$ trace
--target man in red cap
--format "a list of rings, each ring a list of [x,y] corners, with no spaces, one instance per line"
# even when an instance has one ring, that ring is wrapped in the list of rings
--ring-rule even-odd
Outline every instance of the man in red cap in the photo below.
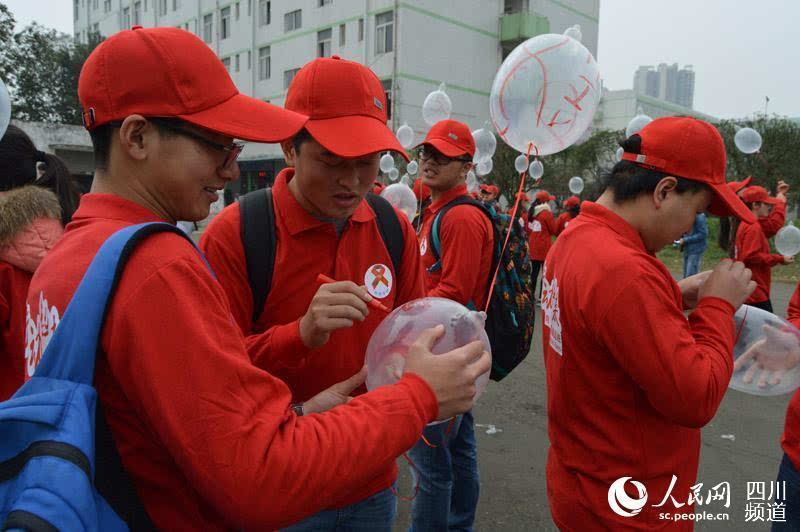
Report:
[[[734,214],[751,223],[756,219],[725,183],[725,146],[714,126],[694,118],[670,117],[656,119],[623,142],[624,155],[605,178],[606,189],[596,202],[583,202],[580,215],[552,246],[543,273],[543,338],[548,398],[549,449],[547,467],[547,486],[553,520],[562,530],[692,530],[692,521],[679,521],[683,513],[694,513],[691,485],[695,485],[700,449],[700,428],[712,418],[724,395],[733,370],[734,312],[756,287],[743,263],[725,259],[712,271],[677,282],[654,254],[690,229],[697,213],[708,210],[715,215]],[[694,309],[687,319],[683,311]]]
[[[772,307],[770,298],[771,276],[771,268],[779,264],[789,264],[794,261],[794,257],[788,257],[777,254],[770,253],[769,243],[762,227],[761,223],[739,223],[735,238],[735,259],[744,263],[752,272],[753,279],[756,283],[756,289],[745,303],[772,312]],[[772,206],[785,204],[782,200],[770,196],[765,188],[758,186],[752,186],[742,190],[741,199],[759,221],[769,216]]]
[[[538,302],[537,291],[537,280],[543,263],[551,246],[553,235],[557,234],[557,226],[549,202],[557,199],[545,190],[538,190],[528,212],[528,229],[529,233],[528,242],[532,268],[531,277],[531,294]],[[539,292],[541,295],[541,283]]]
[[[419,232],[419,249],[426,272],[425,281],[427,296],[448,298],[473,308],[484,309],[487,297],[494,242],[492,225],[486,213],[470,199],[470,204],[462,204],[467,193],[466,180],[475,152],[475,142],[467,125],[453,120],[445,120],[435,123],[420,146],[420,174],[423,182],[431,191],[431,204],[423,211],[421,228]],[[413,503],[411,530],[472,530],[479,493],[479,482],[473,418],[470,411],[452,422],[426,428],[424,434],[427,441],[420,440],[409,453],[421,477],[420,490]],[[439,244],[437,253],[432,227],[437,219]]]
[[[571,220],[575,218],[580,213],[580,199],[576,196],[571,196],[562,202],[564,210],[558,217],[556,220],[556,230],[555,235],[558,236],[565,230]]]
[[[487,361],[474,368],[463,364],[479,353],[479,347],[447,355],[449,362],[426,354],[437,333],[430,331],[406,360],[406,374],[398,383],[355,399],[319,416],[299,417],[290,407],[293,395],[283,382],[253,365],[247,352],[259,349],[247,343],[234,320],[228,298],[201,257],[181,236],[162,232],[143,241],[132,254],[110,304],[101,336],[94,383],[125,469],[156,528],[166,530],[276,529],[336,503],[343,493],[352,493],[381,475],[391,461],[414,443],[425,424],[438,417],[446,418],[471,406],[473,380],[490,366]],[[78,88],[85,124],[93,139],[96,169],[91,192],[84,196],[62,239],[45,258],[30,285],[28,305],[38,313],[30,323],[28,341],[34,366],[97,250],[116,230],[142,222],[204,219],[223,185],[239,176],[236,161],[242,147],[233,138],[270,143],[298,134],[308,117],[239,94],[221,62],[205,43],[190,33],[174,28],[134,29],[112,35],[94,50],[82,68]],[[336,385],[319,395],[314,406],[320,410],[342,402],[363,376]],[[442,384],[454,370],[459,384]]]

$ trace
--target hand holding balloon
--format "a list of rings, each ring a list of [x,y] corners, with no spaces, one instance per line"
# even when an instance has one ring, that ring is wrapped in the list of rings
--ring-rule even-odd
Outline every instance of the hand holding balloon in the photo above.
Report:
[[[800,364],[800,340],[794,332],[784,331],[765,323],[762,327],[763,338],[752,344],[749,349],[736,359],[734,366],[734,372],[747,368],[742,378],[742,382],[746,384],[752,383],[756,375],[760,373],[757,383],[758,388],[762,389],[780,384],[787,371]]]
[[[706,281],[712,275],[712,270],[708,270],[685,278],[678,282],[682,295],[683,306],[684,310],[690,310],[695,308],[699,300],[699,295],[700,289]]]
[[[303,343],[307,348],[312,349],[318,348],[326,344],[332,332],[336,330],[353,326],[355,322],[360,322],[365,320],[369,313],[367,305],[373,299],[363,286],[359,286],[351,281],[341,281],[321,285],[313,297],[305,315],[301,319],[299,325],[300,336]]]
[[[751,280],[752,272],[741,262],[735,262],[730,259],[723,259],[714,269],[705,281],[698,288],[698,299],[709,297],[716,297],[729,302],[735,308],[739,308],[756,288],[756,283]]]

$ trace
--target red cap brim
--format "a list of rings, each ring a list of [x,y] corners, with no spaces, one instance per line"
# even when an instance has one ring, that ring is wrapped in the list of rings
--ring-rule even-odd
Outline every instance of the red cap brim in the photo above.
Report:
[[[714,194],[714,198],[708,212],[717,216],[727,216],[732,215],[747,223],[756,223],[756,218],[753,214],[731,188],[726,182],[721,184],[709,184]]]
[[[190,114],[178,115],[177,118],[211,131],[246,141],[270,143],[279,142],[292,137],[300,131],[308,120],[306,116],[242,94],[237,94],[223,103],[196,113]]]
[[[417,147],[427,144],[431,145],[439,152],[448,157],[452,157],[471,156],[469,152],[443,139],[433,138],[435,139],[428,139],[416,146]]]
[[[393,151],[398,153],[408,162],[410,158],[391,130],[381,121],[372,117],[360,115],[353,115],[326,119],[310,120],[304,125],[316,141],[328,150],[338,156],[348,158],[360,157],[374,153],[385,151]]]

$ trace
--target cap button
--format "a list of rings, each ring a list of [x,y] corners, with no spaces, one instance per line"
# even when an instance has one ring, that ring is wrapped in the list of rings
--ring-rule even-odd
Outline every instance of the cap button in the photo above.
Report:
[[[143,26],[139,25],[135,25],[131,27],[131,30],[136,30],[143,29]]]
[[[333,55],[332,54],[331,59],[340,60],[341,60],[341,57],[337,55]]]

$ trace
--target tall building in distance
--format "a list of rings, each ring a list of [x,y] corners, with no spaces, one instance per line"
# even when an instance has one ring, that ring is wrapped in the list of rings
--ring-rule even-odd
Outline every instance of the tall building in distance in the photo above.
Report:
[[[693,101],[695,76],[692,65],[687,65],[680,70],[677,63],[669,65],[661,62],[656,69],[651,65],[640,66],[634,74],[633,90],[635,94],[647,96],[680,105],[689,109],[693,109]]]

